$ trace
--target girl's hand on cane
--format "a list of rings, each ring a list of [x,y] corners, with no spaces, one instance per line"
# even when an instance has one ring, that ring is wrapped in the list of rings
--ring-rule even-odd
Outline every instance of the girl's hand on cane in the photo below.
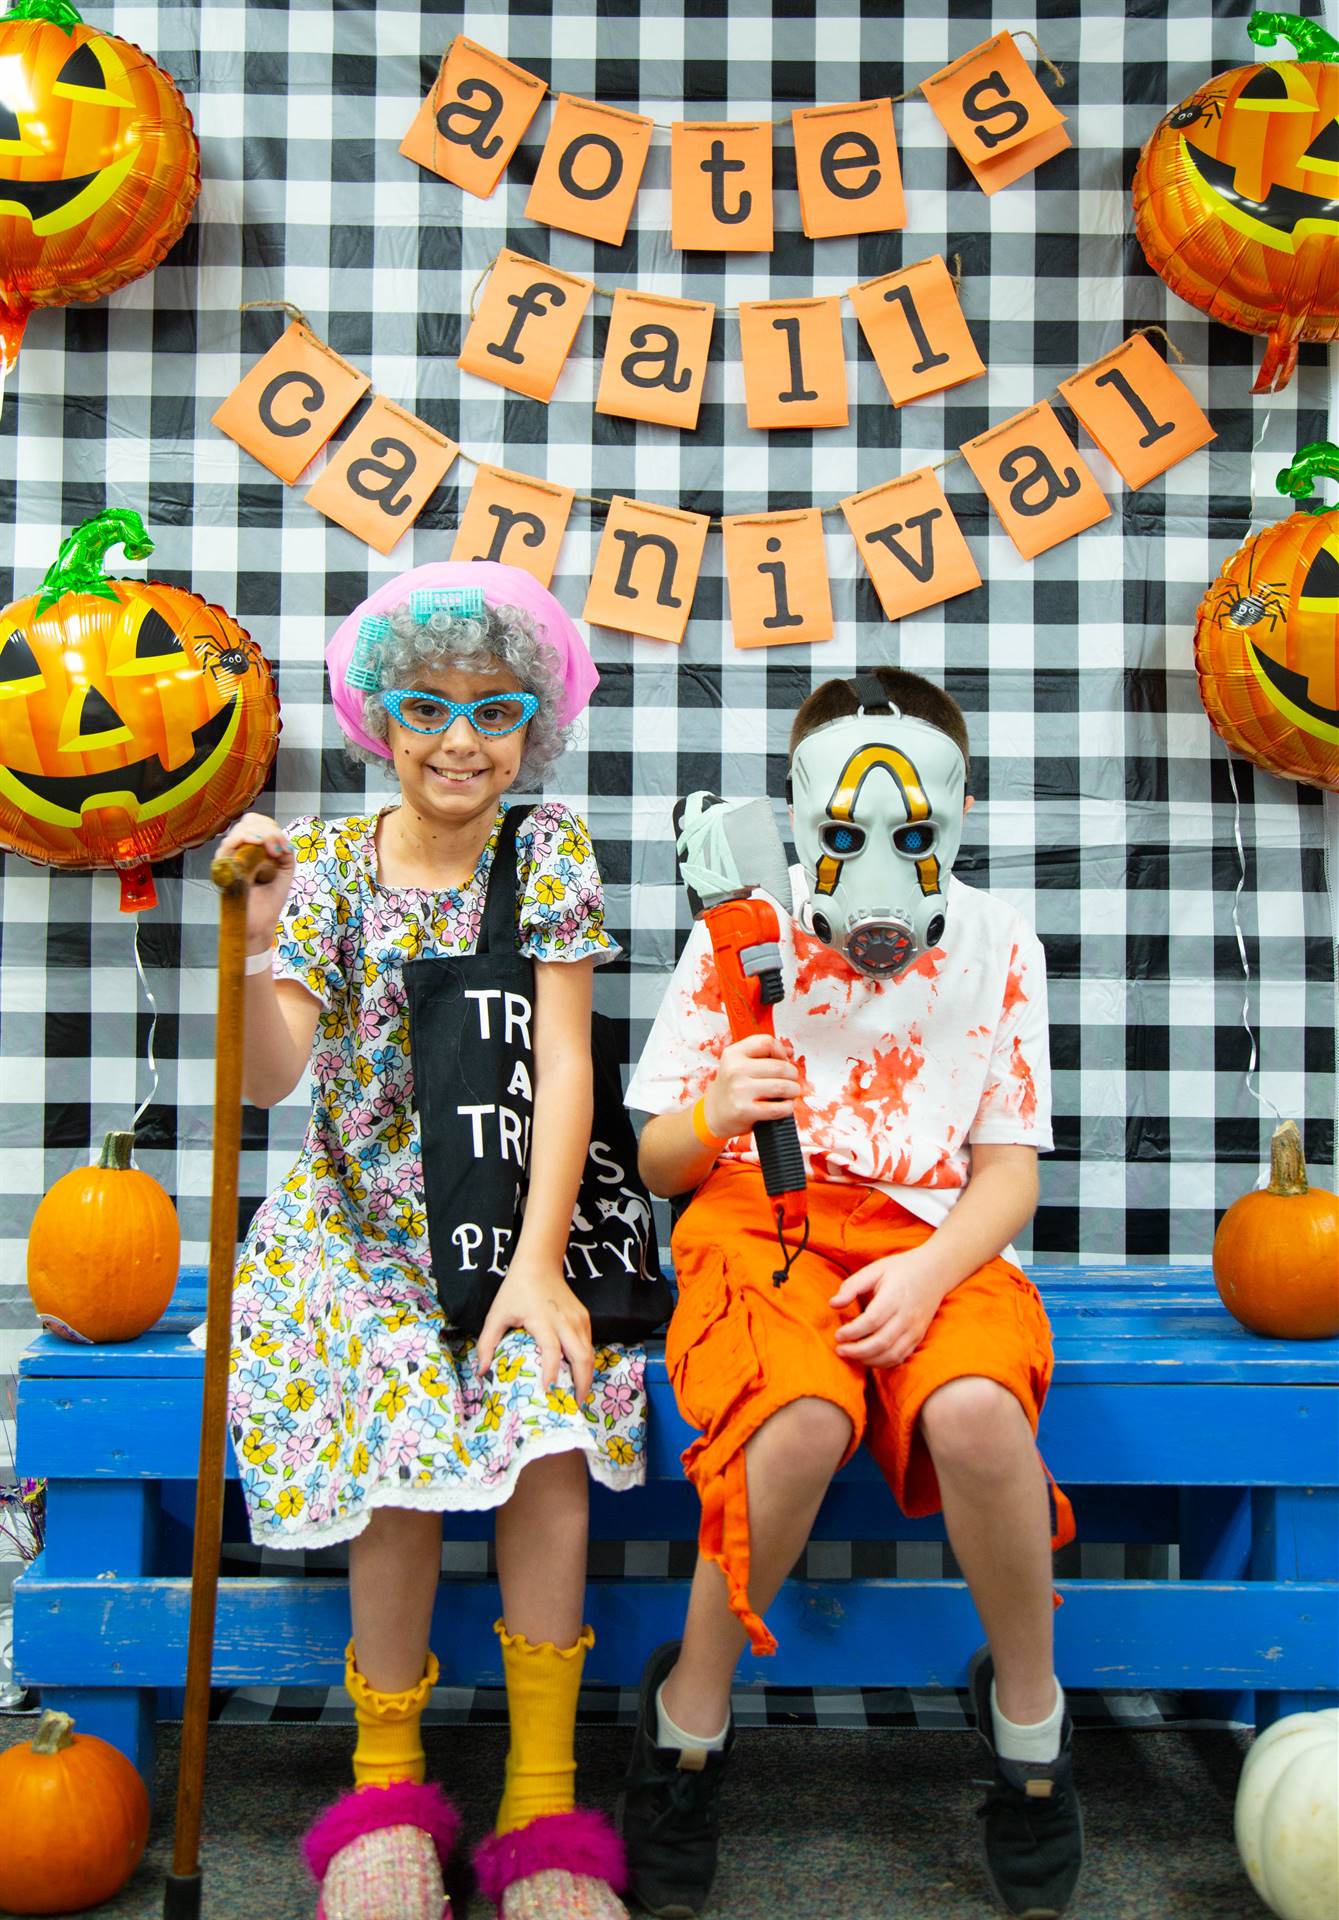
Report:
[[[273,819],[255,812],[249,812],[233,825],[220,844],[219,854],[230,855],[247,845],[261,845],[274,863],[273,877],[267,881],[254,883],[247,890],[247,944],[250,951],[259,951],[271,944],[293,882],[296,861],[289,839]]]
[[[481,1377],[491,1368],[499,1341],[507,1330],[518,1327],[531,1335],[540,1350],[542,1384],[546,1392],[555,1386],[561,1362],[565,1358],[572,1373],[575,1398],[580,1406],[590,1394],[593,1382],[594,1360],[589,1313],[558,1271],[542,1266],[528,1267],[514,1261],[495,1297],[476,1344],[475,1365]]]

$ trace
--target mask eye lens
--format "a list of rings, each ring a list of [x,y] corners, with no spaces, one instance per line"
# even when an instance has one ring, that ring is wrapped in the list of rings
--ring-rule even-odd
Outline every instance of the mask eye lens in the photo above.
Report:
[[[935,827],[930,822],[914,822],[896,827],[891,835],[893,846],[897,852],[911,858],[923,858],[932,850],[937,836]]]
[[[863,828],[848,822],[826,822],[820,830],[820,841],[826,853],[839,858],[848,857],[859,853],[865,845],[865,832]]]

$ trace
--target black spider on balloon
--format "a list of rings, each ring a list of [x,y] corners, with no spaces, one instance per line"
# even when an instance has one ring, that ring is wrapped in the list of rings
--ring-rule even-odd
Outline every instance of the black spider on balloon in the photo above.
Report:
[[[1211,93],[1195,97],[1181,105],[1168,116],[1167,124],[1172,128],[1183,131],[1195,125],[1206,125],[1221,122],[1225,95]]]
[[[1219,596],[1213,615],[1220,625],[1224,623],[1239,629],[1248,629],[1267,619],[1271,633],[1287,612],[1286,583],[1280,582],[1254,583],[1248,592],[1241,594],[1235,586],[1227,586]]]
[[[223,674],[238,677],[250,670],[251,660],[245,649],[239,646],[226,647],[212,636],[195,636],[198,643],[198,654],[203,664],[214,676],[217,682]]]

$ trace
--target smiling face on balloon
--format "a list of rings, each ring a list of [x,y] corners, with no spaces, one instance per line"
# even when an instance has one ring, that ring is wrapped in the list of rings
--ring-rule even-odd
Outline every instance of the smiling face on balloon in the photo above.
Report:
[[[39,238],[65,233],[92,219],[126,181],[143,136],[142,115],[121,49],[126,45],[80,24],[69,33],[46,21],[0,22],[0,217],[28,223]]]

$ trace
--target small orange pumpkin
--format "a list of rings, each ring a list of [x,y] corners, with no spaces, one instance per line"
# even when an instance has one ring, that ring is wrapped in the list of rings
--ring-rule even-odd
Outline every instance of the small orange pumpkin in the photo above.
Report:
[[[39,591],[0,611],[0,845],[61,868],[114,867],[143,881],[122,900],[127,911],[154,903],[145,865],[212,838],[247,808],[264,783],[276,750],[280,723],[273,679],[265,657],[228,613],[184,589],[153,580],[107,579],[103,566],[108,549],[119,544],[135,560],[154,550],[138,513],[110,508],[80,525],[65,540]]]
[[[1194,645],[1200,695],[1212,725],[1229,747],[1270,772],[1327,789],[1339,789],[1339,509],[1305,509],[1254,534],[1226,562],[1198,610]],[[1276,482],[1279,491],[1300,498],[1312,492],[1315,474],[1339,480],[1339,444],[1320,441],[1302,449]]]
[[[1136,234],[1150,264],[1177,296],[1230,326],[1268,336],[1255,393],[1285,388],[1296,366],[1299,341],[1327,342],[1339,337],[1339,45],[1318,23],[1271,10],[1250,15],[1248,36],[1266,48],[1283,36],[1303,57],[1238,68],[1210,79],[1162,120],[1143,148],[1132,185]]]
[[[117,1749],[96,1736],[76,1734],[67,1714],[45,1711],[33,1739],[0,1752],[0,1805],[4,1810],[5,1838],[0,1847],[0,1911],[17,1915],[69,1914],[108,1901],[127,1881],[143,1855],[150,1827],[150,1806],[145,1786],[131,1762]]]
[[[27,319],[35,308],[97,299],[156,266],[183,231],[200,189],[199,150],[189,111],[172,79],[137,46],[86,25],[68,0],[18,0],[0,20],[0,71],[7,77],[0,95],[0,349],[6,369],[14,365]]]
[[[108,1132],[97,1166],[73,1170],[56,1181],[39,1203],[29,1234],[27,1280],[36,1311],[46,1329],[64,1338],[91,1343],[129,1340],[148,1330],[164,1313],[176,1285],[180,1254],[180,1229],[175,1209],[166,1191],[151,1175],[132,1167],[133,1133]]]
[[[1213,1242],[1212,1263],[1215,1282],[1226,1309],[1248,1330],[1264,1336],[1293,1339],[1325,1338],[1339,1334],[1339,1196],[1309,1186],[1298,1125],[1290,1120],[1277,1127],[1271,1140],[1271,1178],[1268,1188],[1241,1196],[1224,1213]]]

